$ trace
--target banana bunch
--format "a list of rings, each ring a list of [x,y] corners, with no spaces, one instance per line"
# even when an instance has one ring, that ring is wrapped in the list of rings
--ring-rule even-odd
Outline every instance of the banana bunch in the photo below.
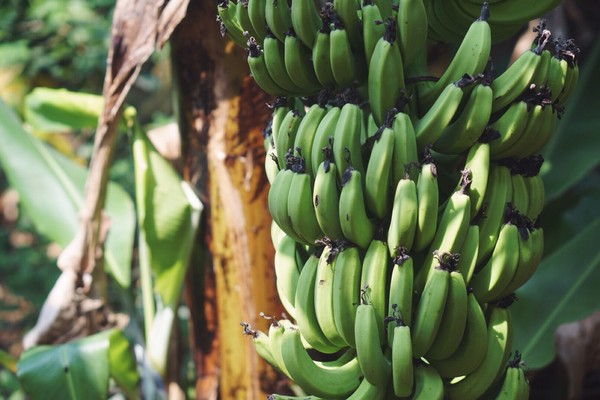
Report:
[[[493,42],[509,35],[523,23],[554,7],[556,0],[543,0],[525,8],[516,0],[494,0],[480,4],[473,0],[338,0],[319,2],[304,0],[251,0],[236,2],[222,0],[217,6],[222,32],[249,52],[247,60],[253,77],[265,91],[277,97],[272,104],[272,118],[264,131],[265,171],[270,187],[268,196],[277,293],[287,313],[280,318],[269,318],[269,329],[263,332],[244,325],[260,356],[295,383],[312,399],[429,399],[528,398],[528,387],[518,353],[511,362],[513,331],[510,309],[516,291],[533,275],[544,253],[543,229],[537,223],[544,204],[544,185],[539,173],[543,160],[539,153],[551,136],[578,79],[578,49],[572,41],[554,37],[541,21],[531,46],[503,71],[496,72],[489,56]],[[427,46],[429,39],[460,42],[450,64],[437,80],[428,79]],[[290,399],[295,397],[272,394],[271,399]]]

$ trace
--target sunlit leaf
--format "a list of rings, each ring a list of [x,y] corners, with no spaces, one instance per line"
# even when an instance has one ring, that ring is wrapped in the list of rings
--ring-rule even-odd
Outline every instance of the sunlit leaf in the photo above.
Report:
[[[109,377],[109,365],[108,358],[109,338],[113,331],[106,331],[101,333],[67,343],[62,345],[33,347],[23,353],[17,365],[17,374],[24,389],[32,399],[69,399],[105,400],[107,396]]]
[[[137,370],[135,357],[128,341],[121,331],[117,330],[109,336],[110,344],[108,353],[110,374],[129,399],[134,399],[139,397],[137,389],[139,381],[139,375]]]
[[[0,100],[0,164],[10,184],[19,194],[22,207],[40,234],[64,247],[72,240],[78,227],[78,213],[83,201],[83,189],[87,175],[87,170],[68,159],[24,130],[13,111]],[[121,286],[126,287],[130,286],[130,267],[135,225],[135,216],[132,202],[127,193],[118,184],[110,183],[107,191],[106,210],[112,222],[107,239],[105,253],[106,268]]]
[[[544,259],[535,274],[517,293],[519,300],[511,308],[515,330],[513,349],[522,351],[524,360],[530,368],[540,368],[551,362],[555,356],[554,333],[559,324],[575,321],[588,316],[600,308],[597,295],[600,284],[600,249],[597,244],[600,236],[600,216],[595,219],[563,246],[559,248],[550,256]]]

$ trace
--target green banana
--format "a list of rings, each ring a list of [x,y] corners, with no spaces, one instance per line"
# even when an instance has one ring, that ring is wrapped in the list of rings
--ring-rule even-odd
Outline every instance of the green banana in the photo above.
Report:
[[[264,0],[266,1],[264,13],[264,22],[268,28],[277,38],[281,43],[285,42],[286,34],[292,26],[291,15],[291,11],[288,2],[285,0]]]
[[[495,164],[491,166],[489,180],[484,198],[485,218],[481,218],[477,223],[479,226],[479,238],[478,265],[487,259],[492,252],[496,243],[505,212],[507,202],[512,198],[512,187],[510,177],[510,169],[504,166]]]
[[[322,353],[330,354],[339,351],[340,347],[336,346],[329,341],[319,326],[315,309],[315,291],[317,272],[320,254],[311,254],[305,263],[298,277],[294,304],[295,308],[295,317],[297,325],[306,341],[314,349]]]
[[[437,175],[437,169],[431,156],[426,156],[422,164],[416,187],[417,194],[418,212],[413,247],[416,252],[424,249],[430,244],[434,237],[437,227],[439,196],[439,189]]]
[[[481,8],[481,12],[478,18],[471,24],[453,58],[450,64],[438,81],[427,90],[419,93],[419,103],[422,113],[430,109],[446,89],[450,85],[466,74],[474,76],[483,72],[488,62],[492,45],[490,24],[489,26],[488,20],[489,13],[486,2]]]
[[[334,279],[336,264],[336,256],[338,249],[332,245],[326,246],[321,255],[318,263],[315,283],[314,298],[315,309],[317,320],[322,331],[330,342],[336,346],[341,347],[347,346],[335,324],[333,303],[334,293]]]
[[[382,351],[382,344],[380,340],[379,327],[384,323],[376,315],[375,307],[370,303],[363,303],[358,306],[356,313],[355,331],[354,335],[356,339],[356,351],[361,370],[365,378],[372,384],[376,386],[381,386],[385,385],[391,376],[392,368],[391,364]]]
[[[417,362],[414,367],[414,391],[412,399],[417,400],[442,400],[444,397],[444,387],[443,382],[438,372],[431,366],[422,362]]]
[[[256,35],[256,39],[260,44],[267,35],[267,30],[265,14],[266,6],[266,0],[248,0],[248,17],[251,23],[253,28]]]
[[[500,158],[497,155],[505,151],[515,143],[524,131],[532,111],[529,111],[530,106],[524,99],[511,104],[500,116],[500,117],[490,124],[488,128],[499,133],[500,137],[490,142],[490,151],[491,157],[495,159]]]
[[[487,328],[485,316],[481,307],[473,293],[472,292],[467,295],[467,316],[465,328],[462,339],[456,351],[450,356],[443,360],[430,360],[431,363],[443,378],[452,378],[467,375],[474,371],[481,363],[486,355],[487,337]]]
[[[442,360],[447,358],[453,354],[459,346],[465,330],[466,324],[468,306],[467,291],[464,279],[459,270],[450,272],[448,294],[438,332],[433,343],[425,356],[428,359],[435,359]]]
[[[360,256],[359,251],[355,246],[342,248],[336,257],[333,281],[333,315],[335,324],[340,335],[346,344],[352,348],[356,348],[355,335],[355,323],[358,304],[360,303],[360,290],[362,263]]]
[[[312,57],[315,74],[318,80],[323,87],[328,87],[333,88],[336,84],[335,78],[333,74],[330,57],[331,47],[330,29],[329,22],[326,18],[324,19],[322,28],[318,31],[317,31],[312,49]]]
[[[557,114],[552,106],[542,106],[537,126],[536,126],[530,131],[526,128],[523,135],[515,143],[511,148],[507,149],[505,155],[519,159],[532,155],[540,151],[550,139],[555,129],[555,126],[558,119]]]
[[[483,204],[489,178],[490,166],[490,147],[489,143],[484,143],[480,141],[471,146],[466,156],[465,166],[464,168],[470,172],[470,177],[471,181],[469,193],[471,208],[470,215],[473,216],[477,215]]]
[[[559,58],[559,54],[555,53],[552,56],[549,62],[548,75],[546,82],[546,86],[549,88],[551,96],[551,101],[554,102],[559,96],[562,92],[565,87],[566,81],[567,72],[568,64],[566,60],[562,60]]]
[[[284,43],[284,57],[285,67],[289,76],[296,85],[303,89],[303,95],[310,95],[316,93],[323,88],[317,78],[312,61],[312,50],[306,47],[302,42],[295,34],[294,30],[291,29],[286,32]]]
[[[265,174],[269,183],[272,184],[276,176],[280,172],[279,167],[273,141],[269,137],[268,142],[268,146],[266,150],[264,166],[265,168]]]
[[[222,0],[217,3],[218,20],[220,24],[221,37],[225,37],[226,36],[238,46],[245,48],[247,44],[247,40],[244,34],[244,30],[236,16],[236,2],[226,0]]]
[[[333,0],[333,8],[339,19],[347,32],[352,48],[357,54],[362,52],[362,31],[360,25],[361,21],[358,16],[359,4],[357,0]]]
[[[469,230],[470,212],[470,198],[467,193],[469,182],[467,176],[463,174],[461,189],[453,193],[449,199],[439,220],[438,227],[433,240],[430,245],[427,255],[415,279],[415,291],[421,292],[429,278],[435,270],[436,262],[434,255],[436,251],[440,254],[449,253],[453,254],[458,252],[462,246]]]
[[[403,324],[410,327],[412,323],[413,289],[413,283],[414,269],[413,260],[405,249],[401,249],[398,256],[394,257],[390,284],[388,306],[388,315],[392,315],[402,320]],[[388,344],[393,343],[394,329],[388,329]]]
[[[433,270],[426,283],[416,307],[412,330],[412,350],[414,358],[419,358],[425,355],[432,345],[438,332],[445,308],[449,286],[449,271],[439,264]]]
[[[313,204],[318,224],[326,237],[336,240],[342,240],[344,236],[339,218],[339,207],[340,189],[337,182],[337,173],[335,164],[325,160],[320,164],[316,174],[313,190]]]
[[[349,166],[344,173],[342,180],[342,189],[340,194],[339,211],[339,221],[345,238],[358,245],[359,247],[364,249],[368,247],[374,235],[374,226],[367,214],[362,185],[361,173],[357,170]]]
[[[312,49],[315,41],[316,33],[323,25],[319,12],[313,0],[295,0],[291,2],[291,20],[293,28],[300,40],[310,49]]]
[[[479,225],[470,225],[464,243],[459,251],[460,257],[459,261],[457,264],[457,270],[460,271],[466,284],[469,284],[475,270],[477,263],[479,244]]]
[[[378,41],[383,35],[385,31],[385,26],[381,22],[383,19],[378,5],[372,0],[363,0],[361,9],[362,15],[362,27],[365,57],[367,65],[369,65],[374,50]]]
[[[289,193],[287,210],[293,229],[299,237],[303,238],[305,244],[314,245],[317,240],[323,238],[324,234],[320,228],[313,204],[312,181],[311,176],[301,171],[294,174]]]
[[[300,331],[296,329],[286,329],[281,340],[281,355],[291,379],[304,390],[308,393],[318,396],[328,398],[345,398],[355,391],[359,387],[361,372],[360,366],[356,357],[342,365],[334,368],[323,367],[313,361],[310,356],[304,348],[301,340]]]
[[[517,171],[511,170],[511,177],[512,195],[511,202],[515,208],[520,214],[524,214],[527,212],[529,205],[529,194],[527,186],[525,182],[525,178]]]
[[[329,154],[331,160],[333,156],[331,152],[332,148],[333,135],[341,112],[341,107],[334,106],[329,108],[326,114],[320,122],[313,139],[313,144],[311,150],[310,162],[311,162],[312,171],[316,171],[321,163],[326,159],[324,150],[322,149],[329,148],[330,150]],[[337,176],[342,176],[339,172]]]
[[[362,125],[363,114],[359,105],[354,102],[348,102],[342,106],[341,110],[333,135],[333,159],[338,167],[339,178],[341,179],[347,168],[351,166],[362,175],[364,175],[364,167],[362,159],[360,142]]]
[[[258,331],[252,330],[248,323],[241,323],[243,329],[243,333],[248,336],[251,336],[253,345],[258,355],[270,365],[275,368],[279,370],[279,367],[276,360],[275,360],[271,351],[271,345],[269,336],[262,331]]]
[[[268,197],[268,208],[273,220],[283,232],[298,242],[304,242],[304,239],[297,235],[292,225],[288,212],[288,198],[294,174],[292,170],[287,169],[279,172],[276,176],[269,190]]]
[[[446,386],[446,395],[450,400],[459,399],[477,399],[500,378],[510,355],[512,343],[512,327],[509,309],[498,307],[491,307],[490,315],[488,324],[487,347],[484,358],[480,365],[463,379],[455,383]]]
[[[443,154],[459,154],[466,151],[477,142],[484,131],[490,119],[491,113],[493,94],[492,90],[485,80],[484,80],[473,88],[463,109],[454,122],[444,128],[438,140],[433,143],[432,149]]]
[[[414,381],[412,346],[411,331],[409,326],[399,323],[393,329],[393,342],[391,342],[391,352],[392,380],[395,397],[407,397],[412,393]]]
[[[392,123],[392,127],[395,136],[394,143],[394,148],[391,167],[392,173],[391,187],[396,188],[399,181],[405,176],[407,169],[407,165],[416,165],[418,161],[418,155],[416,137],[412,121],[407,113],[401,111],[396,114]],[[411,178],[416,181],[417,178],[416,171],[409,169]]]
[[[276,363],[277,367],[285,376],[290,377],[285,364],[283,360],[282,353],[282,349],[281,345],[283,337],[284,332],[286,329],[282,320],[281,321],[273,319],[270,324],[268,333],[269,339],[270,348],[272,356]]]
[[[390,212],[391,192],[390,182],[391,178],[391,172],[389,167],[392,161],[394,146],[394,133],[391,127],[384,126],[372,137],[373,145],[367,166],[365,176],[365,195],[367,208],[369,212],[377,218],[384,220]]]
[[[428,16],[424,5],[423,0],[403,0],[397,2],[398,9],[396,19],[397,17],[398,42],[402,57],[404,69],[404,75],[409,77],[426,75],[428,74],[427,61],[427,38]]]
[[[411,251],[413,244],[417,228],[419,209],[417,194],[417,185],[407,177],[399,181],[395,190],[388,232],[387,233],[387,243],[390,255],[393,257],[397,255],[398,248],[402,247],[407,249],[407,251]]]
[[[263,41],[263,51],[265,63],[268,73],[276,84],[283,89],[290,95],[295,95],[303,93],[303,89],[295,84],[290,77],[285,67],[284,54],[284,46],[269,30]]]
[[[296,249],[299,244],[289,236],[285,235],[281,239],[276,247],[274,261],[274,265],[276,281],[276,286],[279,296],[279,298],[287,313],[294,319],[296,314],[294,305],[297,285],[300,272],[301,266],[297,265],[296,254]]]
[[[524,180],[527,187],[527,191],[529,196],[529,201],[527,210],[523,213],[531,220],[536,220],[540,214],[543,208],[545,201],[545,192],[544,183],[540,175],[536,173],[535,175],[525,177]]]
[[[524,238],[521,234],[519,244],[519,259],[516,271],[511,281],[505,289],[503,295],[506,296],[512,294],[530,278],[536,270],[543,255],[544,246],[543,233],[543,228],[536,228],[530,231],[529,230],[528,238]]]
[[[278,163],[281,170],[285,169],[288,165],[287,157],[288,153],[291,155],[293,151],[293,147],[298,130],[298,129],[303,118],[303,110],[294,108],[290,109],[282,120],[279,129],[273,131],[276,152]]]
[[[316,173],[316,169],[313,170],[311,157],[312,155],[312,148],[318,127],[321,121],[327,113],[326,102],[326,93],[322,92],[319,101],[311,106],[300,123],[293,145],[294,149],[298,155],[304,158],[305,164],[305,172],[312,177],[314,177]]]
[[[331,69],[337,86],[342,88],[351,85],[356,81],[361,82],[364,80],[364,73],[366,66],[362,57],[356,57],[352,49],[348,30],[345,25],[341,23],[340,19],[334,16],[333,21],[333,26],[330,33],[330,59]]]
[[[370,107],[376,124],[380,125],[384,124],[386,116],[389,110],[393,108],[404,87],[403,62],[399,46],[396,40],[396,20],[392,18],[386,20],[384,35],[380,38],[376,44],[371,57],[368,70],[368,95]]]
[[[289,94],[286,90],[280,87],[272,78],[267,69],[263,50],[258,45],[255,39],[251,37],[247,40],[248,46],[248,55],[247,60],[251,74],[254,80],[258,85],[262,89],[269,94],[277,96],[285,96]]]
[[[519,259],[519,231],[516,225],[509,222],[502,225],[498,235],[498,239],[491,256],[487,263],[478,271],[471,281],[470,284],[478,300],[482,303],[500,299],[500,296],[511,281],[515,273]]]
[[[548,41],[548,36],[545,35],[537,39],[537,45],[521,54],[510,67],[506,69],[503,73],[492,81],[491,86],[494,96],[492,108],[492,112],[499,111],[511,103],[529,86],[530,82],[542,60],[540,56]]]
[[[515,353],[514,359],[510,361],[507,367],[499,394],[496,398],[496,400],[528,400],[530,393],[529,384],[525,376],[521,363],[520,353],[516,352]]]
[[[473,78],[465,74],[462,78],[445,86],[439,95],[428,109],[428,110],[414,125],[415,133],[418,147],[421,149],[436,142],[440,137],[444,129],[451,121],[459,107],[463,97],[465,87],[473,83]]]
[[[375,315],[377,322],[377,327],[379,334],[379,343],[384,346],[387,342],[384,320],[387,314],[388,287],[389,287],[388,281],[390,265],[386,243],[380,240],[374,239],[370,243],[364,257],[362,266],[360,286],[362,292],[360,296],[374,308]]]
[[[250,36],[256,38],[260,44],[261,41],[250,20],[249,15],[249,7],[248,0],[237,0],[236,7],[236,17],[245,33],[245,36]]]

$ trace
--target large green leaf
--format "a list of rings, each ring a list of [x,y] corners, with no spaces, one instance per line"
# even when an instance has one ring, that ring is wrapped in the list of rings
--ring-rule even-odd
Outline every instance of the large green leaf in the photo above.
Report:
[[[137,387],[139,377],[134,356],[127,340],[121,331],[116,329],[112,329],[61,345],[49,346],[37,346],[23,353],[17,365],[17,374],[25,391],[34,399],[70,399],[103,400],[107,398],[109,376],[113,377],[129,399],[138,398]]]
[[[17,374],[25,391],[34,399],[65,399],[105,400],[107,396],[109,377],[109,365],[108,358],[109,338],[111,331],[107,331],[86,338],[55,346],[38,346],[24,352],[17,365]]]
[[[554,333],[558,325],[584,318],[600,308],[597,295],[600,284],[600,248],[597,241],[600,236],[600,217],[597,216],[587,227],[579,232],[568,242],[542,261],[536,273],[517,293],[519,300],[511,308],[515,330],[515,341],[512,349],[522,351],[524,360],[530,368],[540,368],[551,362],[555,356]]]
[[[145,242],[141,251],[146,251],[147,260],[154,274],[154,289],[160,297],[160,302],[166,306],[175,306],[178,302],[181,287],[201,215],[202,205],[197,197],[169,163],[155,149],[145,134],[138,127],[134,131],[133,149],[135,172],[136,203],[140,230],[140,241]]]
[[[576,89],[572,97],[566,105],[566,111],[557,127],[554,137],[543,151],[545,161],[542,172],[546,187],[547,198],[552,199],[558,196],[574,184],[582,179],[600,160],[599,156],[600,152],[600,115],[598,111],[600,107],[600,80],[597,75],[600,70],[600,41],[596,41],[594,48],[586,58],[581,68],[581,76]]]
[[[64,247],[72,240],[78,228],[78,212],[82,204],[84,186],[87,175],[87,170],[73,162],[33,136],[23,129],[19,120],[12,110],[0,101],[0,144],[0,165],[8,178],[10,184],[19,193],[21,205],[40,233],[55,242]],[[122,287],[130,286],[130,267],[135,225],[135,215],[132,201],[126,192],[116,184],[110,183],[107,190],[106,209],[112,223],[106,242],[105,257],[107,270]]]

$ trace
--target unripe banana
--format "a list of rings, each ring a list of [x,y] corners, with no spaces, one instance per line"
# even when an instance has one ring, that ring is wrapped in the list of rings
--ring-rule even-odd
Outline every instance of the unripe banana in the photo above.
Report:
[[[286,32],[292,27],[291,12],[288,2],[284,0],[266,0],[265,9],[264,13],[265,13],[264,19],[268,28],[277,38],[281,43],[285,42]]]
[[[418,210],[416,229],[413,247],[416,252],[425,249],[432,241],[435,235],[437,225],[439,198],[439,189],[437,175],[437,169],[431,157],[427,157],[421,167],[421,171],[419,175],[416,188],[417,192]]]
[[[390,204],[391,200],[391,191],[390,187],[391,175],[391,171],[390,166],[392,161],[394,146],[394,131],[389,127],[383,126],[373,137],[373,145],[367,166],[365,177],[365,194],[367,207],[371,214],[380,219],[385,219],[389,214],[391,210]]]
[[[395,191],[389,228],[387,234],[387,242],[390,255],[393,257],[397,255],[397,248],[402,247],[410,251],[412,248],[416,230],[419,212],[417,194],[417,187],[414,181],[411,180],[407,177],[399,181]]]
[[[405,71],[404,75],[409,77],[416,76],[427,75],[428,71],[427,64],[427,34],[428,20],[426,10],[422,0],[403,0],[398,2],[397,20],[398,36],[398,43],[400,48]]]
[[[467,289],[462,274],[457,270],[450,272],[450,280],[447,298],[438,332],[432,345],[426,354],[426,359],[436,359],[440,360],[445,359],[454,353],[460,344],[465,330],[468,306]]]
[[[525,376],[524,371],[521,365],[522,362],[520,357],[520,353],[516,352],[513,360],[510,361],[506,370],[503,382],[496,400],[525,400],[529,399],[530,390],[529,388],[529,384]]]
[[[374,234],[374,227],[367,214],[362,185],[361,173],[351,167],[346,169],[342,178],[342,188],[340,196],[339,209],[339,221],[345,238],[358,245],[359,247],[364,249],[368,247]]]
[[[332,368],[321,366],[313,361],[310,356],[304,348],[301,340],[300,331],[296,329],[286,329],[283,335],[281,343],[281,352],[283,361],[289,373],[290,378],[304,390],[308,393],[318,396],[328,398],[346,398],[357,389],[360,383],[361,369],[356,357],[338,367]]]
[[[409,326],[401,324],[397,324],[393,329],[393,342],[391,342],[391,349],[392,379],[394,394],[398,397],[408,397],[412,392],[414,383],[412,346],[411,331]]]
[[[358,306],[356,313],[355,332],[357,357],[364,377],[372,384],[376,386],[384,386],[390,378],[392,370],[390,361],[385,356],[382,350],[382,344],[380,340],[379,329],[383,322],[377,318],[374,306],[369,303],[363,303]]]
[[[470,225],[465,240],[459,252],[460,256],[459,262],[457,264],[457,270],[460,271],[466,284],[468,285],[474,273],[477,263],[479,244],[479,225]]]
[[[412,322],[413,290],[413,283],[414,269],[413,260],[405,249],[400,249],[398,256],[394,257],[393,262],[392,272],[390,280],[389,298],[388,305],[388,314],[401,319],[404,325],[411,326]],[[388,328],[388,343],[391,344],[393,340],[394,329]]]
[[[477,399],[500,378],[510,355],[512,343],[512,327],[510,315],[510,311],[506,308],[492,307],[488,324],[487,347],[484,358],[480,365],[463,379],[446,387],[446,395],[450,400],[457,399]]]
[[[301,171],[294,174],[288,197],[288,205],[287,210],[293,228],[297,235],[304,239],[304,244],[314,245],[317,240],[322,238],[324,234],[320,228],[313,205],[312,182],[311,176]]]
[[[220,23],[221,34],[224,38],[226,36],[239,46],[245,48],[247,44],[247,40],[244,34],[244,30],[236,16],[236,4],[232,1],[223,0],[218,2],[217,8],[218,14],[218,19]]]
[[[273,220],[283,232],[298,242],[305,242],[295,231],[292,225],[290,217],[288,213],[288,202],[289,194],[294,174],[292,170],[287,169],[279,172],[276,176],[269,190],[268,197],[268,208]]]
[[[288,154],[293,155],[293,146],[299,127],[304,115],[303,110],[292,108],[287,113],[282,120],[279,129],[273,131],[276,153],[279,166],[281,170],[286,169],[288,165]]]
[[[443,382],[438,372],[430,365],[421,362],[417,362],[414,367],[414,375],[415,380],[414,387],[414,393],[411,399],[418,400],[442,400],[444,397],[444,387]]]
[[[325,149],[329,149],[328,155],[331,161],[333,161],[332,146],[333,138],[336,126],[341,112],[341,107],[334,106],[329,109],[319,124],[314,136],[310,159],[313,172],[317,170],[319,166],[326,158]],[[338,173],[338,178],[342,174]]]
[[[319,98],[319,102],[312,105],[306,113],[299,125],[293,146],[294,149],[298,155],[304,158],[304,164],[306,173],[312,177],[314,177],[317,170],[312,168],[312,162],[311,158],[312,154],[312,149],[315,137],[319,124],[327,113],[326,102],[326,93],[322,92]]]
[[[385,242],[376,239],[371,241],[365,254],[362,267],[360,286],[362,291],[362,298],[366,300],[373,306],[377,323],[377,327],[379,334],[379,341],[381,345],[385,345],[387,341],[387,336],[385,328],[384,320],[387,314],[388,289],[389,287],[388,282],[390,263],[387,247]]]
[[[312,49],[307,48],[295,34],[292,28],[286,32],[284,43],[284,55],[285,67],[292,81],[298,86],[304,89],[303,95],[309,95],[317,93],[322,88],[316,76],[311,58],[312,58]]]
[[[322,27],[316,34],[314,45],[312,49],[312,57],[315,73],[319,82],[325,87],[335,87],[336,84],[332,69],[330,57],[331,47],[329,20],[324,20]]]
[[[333,27],[330,33],[330,63],[334,78],[337,86],[342,88],[352,84],[356,81],[363,81],[366,67],[362,58],[356,57],[352,50],[349,33],[344,24],[341,23],[340,19],[334,17],[333,22]]]
[[[315,41],[316,32],[322,27],[322,22],[319,13],[313,0],[295,0],[291,2],[291,19],[292,25],[299,39],[311,50]]]
[[[340,350],[340,347],[333,345],[327,338],[319,326],[315,309],[315,292],[317,271],[318,267],[320,254],[311,254],[305,263],[298,278],[294,305],[296,311],[295,316],[296,322],[303,336],[308,344],[317,351],[328,354],[334,353]]]
[[[383,35],[385,31],[385,26],[380,22],[384,20],[378,6],[373,0],[363,0],[361,9],[362,13],[362,23],[365,58],[368,66],[369,64],[374,50],[378,41]]]
[[[342,108],[333,135],[333,159],[338,167],[339,178],[341,179],[343,174],[350,165],[363,175],[364,169],[361,152],[361,139],[362,121],[363,115],[362,111],[357,103],[347,102]]]
[[[355,338],[355,324],[357,308],[360,301],[360,291],[362,261],[360,257],[359,250],[355,247],[347,247],[342,249],[336,256],[333,283],[333,305],[334,321],[337,329],[346,344],[351,347],[356,347]]]
[[[417,303],[413,326],[413,334],[412,339],[413,349],[413,357],[418,358],[423,357],[430,348],[434,341],[438,331],[442,318],[447,298],[449,283],[449,271],[438,265],[433,271],[426,283],[418,303]]]
[[[342,240],[344,236],[339,218],[339,209],[340,189],[337,182],[336,164],[324,160],[319,167],[316,174],[313,192],[313,203],[317,220],[320,227],[326,237],[336,240]]]
[[[481,307],[473,293],[469,293],[467,297],[467,316],[465,328],[462,339],[456,351],[450,356],[443,360],[431,360],[431,363],[443,378],[452,378],[466,375],[471,373],[480,365],[484,358],[486,353],[487,339],[487,328],[485,316]]]
[[[297,265],[296,252],[297,247],[301,245],[287,235],[282,237],[276,248],[274,262],[276,281],[276,286],[280,300],[286,311],[291,317],[295,319],[295,310],[294,305],[297,285],[301,266]]]
[[[469,150],[467,154],[464,168],[470,171],[470,175],[471,183],[469,193],[471,208],[470,215],[473,216],[477,215],[483,203],[489,178],[490,166],[490,143],[476,142]]]
[[[399,181],[404,178],[407,170],[407,165],[416,165],[418,161],[418,155],[416,137],[413,124],[408,114],[400,111],[394,117],[392,127],[395,136],[394,143],[394,148],[391,169],[392,167],[392,179],[391,184],[392,188],[396,188]],[[416,181],[417,175],[416,170],[410,170],[409,174],[412,180]]]

